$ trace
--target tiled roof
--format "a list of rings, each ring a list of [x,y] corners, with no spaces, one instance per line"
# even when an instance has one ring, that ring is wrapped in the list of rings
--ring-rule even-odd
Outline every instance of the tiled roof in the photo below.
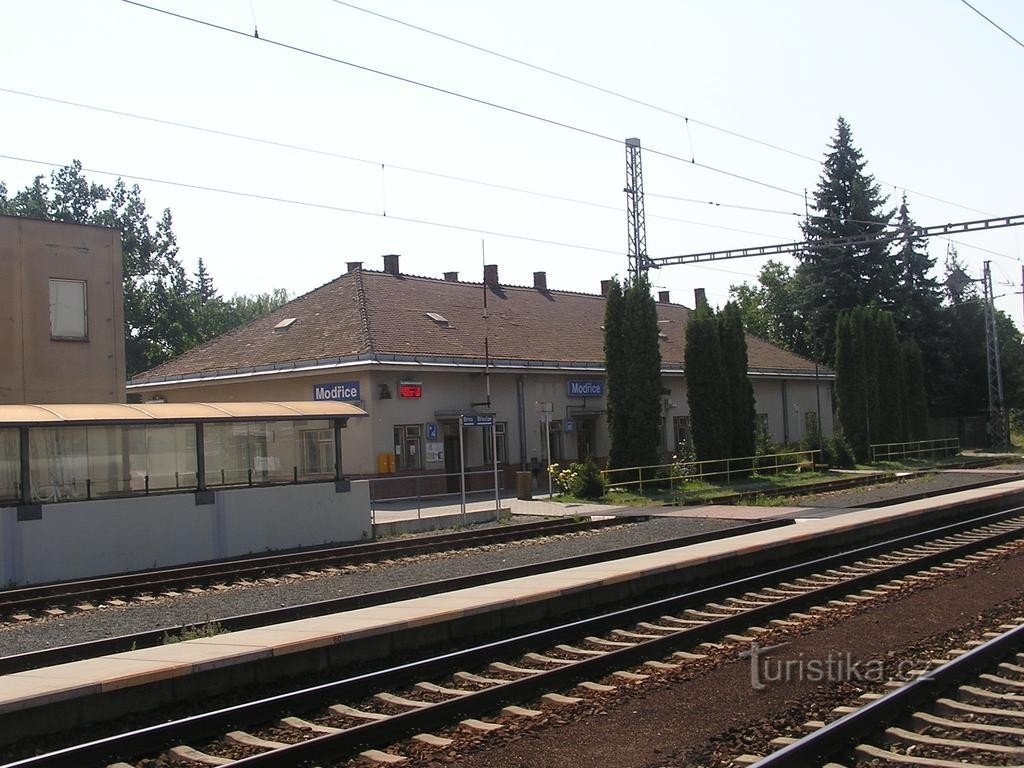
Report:
[[[359,268],[286,304],[274,312],[238,328],[132,379],[133,383],[226,371],[279,367],[299,361],[390,355],[482,359],[485,333],[483,314],[484,287],[480,284],[376,272]],[[490,356],[494,360],[603,364],[603,324],[605,304],[603,296],[523,287],[502,286],[486,289],[489,320],[486,325]],[[657,303],[663,363],[674,367],[682,366],[687,318],[692,311],[682,305]],[[807,373],[814,371],[814,363],[750,335],[747,337],[750,369]],[[287,329],[274,332],[274,326],[290,317],[296,320]],[[448,322],[429,317],[432,312]]]

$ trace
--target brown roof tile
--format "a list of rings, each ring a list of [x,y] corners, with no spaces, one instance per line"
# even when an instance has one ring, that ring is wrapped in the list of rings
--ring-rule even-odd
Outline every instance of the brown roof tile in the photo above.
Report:
[[[298,361],[377,354],[483,359],[485,328],[482,307],[485,291],[483,285],[357,269],[294,300],[269,315],[253,321],[134,378],[133,383],[221,371],[285,365]],[[487,333],[491,357],[497,360],[519,360],[603,364],[603,296],[522,287],[504,286],[487,289],[488,314]],[[690,310],[678,304],[657,303],[663,360],[667,366],[682,366],[686,323]],[[750,369],[813,372],[813,363],[755,337],[747,335]],[[275,324],[293,316],[297,321],[287,330],[274,332]],[[448,324],[431,319],[428,313],[440,314]]]

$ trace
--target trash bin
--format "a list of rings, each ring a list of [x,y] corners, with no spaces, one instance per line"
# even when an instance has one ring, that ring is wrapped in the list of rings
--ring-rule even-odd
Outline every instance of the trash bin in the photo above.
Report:
[[[531,471],[518,471],[516,474],[516,482],[517,498],[521,500],[532,500],[533,478]]]

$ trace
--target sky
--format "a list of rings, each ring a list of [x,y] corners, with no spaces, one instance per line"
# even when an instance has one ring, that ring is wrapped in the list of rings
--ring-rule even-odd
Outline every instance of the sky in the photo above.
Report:
[[[912,215],[922,226],[1022,214],[1024,104],[1018,96],[1024,49],[958,0],[693,0],[423,1],[407,0],[147,0],[152,6],[223,26],[227,32],[118,0],[1,0],[0,5],[0,177],[11,193],[77,157],[92,180],[110,184],[119,175],[141,187],[151,215],[170,208],[182,259],[190,270],[202,257],[223,296],[284,288],[294,296],[333,280],[350,260],[381,270],[383,253],[400,253],[402,273],[439,277],[454,270],[465,280],[480,281],[483,262],[498,264],[502,284],[532,285],[534,271],[546,271],[549,288],[598,293],[601,279],[626,275],[625,138],[641,139],[649,256],[667,256],[800,240],[798,222],[841,114],[894,208],[905,190]],[[955,237],[970,276],[980,278],[984,260],[991,260],[997,304],[1022,326],[1023,232],[1013,228]],[[714,306],[728,301],[730,285],[755,280],[764,258],[665,267],[651,273],[652,285],[691,307],[694,288],[703,287]],[[972,0],[972,4],[1019,39],[1024,39],[1024,3],[1008,0]],[[372,14],[376,13],[628,96],[621,98]],[[929,251],[942,266],[948,240],[932,237]]]

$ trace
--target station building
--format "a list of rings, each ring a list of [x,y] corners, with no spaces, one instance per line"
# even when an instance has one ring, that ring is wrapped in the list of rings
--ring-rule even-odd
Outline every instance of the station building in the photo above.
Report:
[[[125,401],[125,352],[120,231],[114,228],[0,215],[0,404],[41,403],[108,403]]]
[[[189,402],[337,400],[359,405],[369,415],[346,429],[346,475],[353,477],[396,479],[389,497],[408,492],[398,479],[412,475],[436,475],[439,489],[458,491],[461,454],[467,470],[489,468],[494,445],[507,488],[514,471],[530,467],[540,476],[545,461],[566,462],[589,456],[603,462],[609,451],[602,329],[607,281],[596,295],[547,289],[545,272],[535,272],[533,287],[502,285],[496,265],[485,265],[483,283],[463,282],[454,271],[440,279],[402,274],[398,255],[386,255],[383,271],[364,269],[361,262],[349,262],[347,273],[272,312],[131,379],[127,392],[143,402]],[[748,354],[758,416],[778,444],[796,444],[819,408],[824,435],[832,432],[831,371],[748,334]],[[671,455],[690,428],[683,362],[688,309],[661,293],[657,305],[664,382],[662,442],[666,455]],[[460,452],[460,424],[465,414],[491,414],[494,427],[465,428]],[[304,435],[309,461],[316,460],[317,435]],[[480,488],[492,481],[474,477]]]

